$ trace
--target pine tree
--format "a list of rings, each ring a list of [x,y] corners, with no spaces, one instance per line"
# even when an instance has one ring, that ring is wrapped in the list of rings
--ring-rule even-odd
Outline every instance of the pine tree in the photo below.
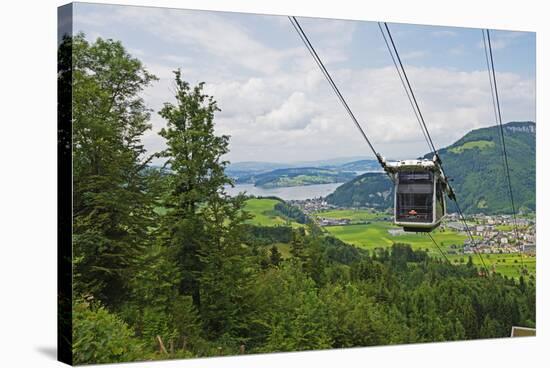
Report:
[[[166,121],[166,127],[161,130],[159,134],[166,139],[167,149],[160,153],[159,157],[166,158],[166,166],[170,168],[168,194],[163,205],[167,208],[167,213],[163,218],[163,226],[162,243],[176,249],[176,257],[182,272],[180,289],[183,294],[191,295],[196,306],[200,308],[200,290],[199,277],[202,270],[202,263],[199,258],[200,244],[208,241],[209,235],[205,231],[205,218],[199,215],[205,204],[218,197],[224,186],[232,182],[225,174],[224,169],[227,163],[220,158],[228,152],[229,137],[224,135],[218,136],[214,134],[214,113],[220,110],[213,98],[203,93],[204,82],[192,88],[183,78],[180,71],[175,71],[176,104],[166,103],[159,113]]]
[[[270,249],[270,256],[269,254],[270,263],[275,266],[277,266],[281,263],[282,259],[282,255],[276,245],[273,245]]]
[[[306,243],[306,234],[304,228],[299,228],[292,231],[292,239],[290,247],[290,252],[292,256],[299,259],[303,268],[305,266],[308,258]]]
[[[140,141],[143,134],[151,128],[149,122],[150,114],[140,94],[156,78],[146,70],[140,61],[129,55],[120,42],[98,38],[94,43],[88,43],[82,33],[73,38],[73,109],[73,217],[74,256],[80,259],[75,268],[75,273],[80,275],[77,293],[92,293],[108,306],[116,305],[125,298],[128,282],[137,266],[137,258],[146,245],[144,241],[154,216],[151,197],[147,194],[147,179],[143,170],[152,157],[145,158],[146,151]]]
[[[201,242],[199,256],[203,268],[200,277],[200,287],[201,305],[199,309],[209,335],[213,338],[220,338],[223,334],[240,341],[246,336],[249,328],[250,296],[250,288],[256,269],[252,261],[250,250],[244,246],[244,221],[248,218],[248,214],[243,211],[244,201],[242,197],[232,198],[221,196],[207,204],[203,210],[205,228],[208,238]]]
[[[191,87],[183,78],[179,69],[175,72],[176,94],[176,104],[166,103],[160,114],[168,123],[159,134],[166,139],[167,149],[158,156],[167,158],[166,165],[170,167],[169,182],[169,193],[165,200],[166,214],[163,218],[160,242],[174,250],[181,273],[180,293],[191,296],[210,336],[216,338],[226,334],[233,336],[243,335],[247,310],[247,294],[253,268],[249,250],[244,245],[245,236],[244,221],[250,217],[244,209],[244,196],[232,198],[225,193],[224,187],[232,182],[223,172],[227,163],[221,157],[228,152],[229,136],[216,135],[214,131],[214,115],[219,109],[213,98],[203,93],[204,83]]]

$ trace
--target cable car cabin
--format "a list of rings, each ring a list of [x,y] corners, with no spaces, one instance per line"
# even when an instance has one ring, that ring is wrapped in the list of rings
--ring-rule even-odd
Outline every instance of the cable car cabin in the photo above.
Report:
[[[446,207],[444,195],[448,187],[446,179],[442,173],[439,165],[434,161],[424,159],[422,160],[407,160],[387,163],[387,170],[394,180],[394,223],[409,232],[429,232],[439,226],[442,219],[446,213]]]

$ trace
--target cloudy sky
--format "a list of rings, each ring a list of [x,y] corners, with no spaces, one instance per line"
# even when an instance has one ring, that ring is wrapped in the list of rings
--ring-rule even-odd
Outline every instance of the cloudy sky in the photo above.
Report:
[[[160,80],[143,93],[146,103],[155,111],[152,115],[153,130],[143,138],[151,153],[163,148],[163,139],[156,134],[165,123],[157,113],[165,102],[174,102],[173,69],[181,68],[185,79],[192,83],[206,82],[206,92],[214,96],[222,110],[215,118],[217,132],[231,135],[229,160],[286,162],[372,155],[293,28],[287,17],[200,11],[76,3],[74,14],[74,31],[83,31],[91,42],[98,37],[120,40],[131,54],[141,60]],[[299,17],[301,25],[377,150],[390,159],[417,157],[427,152],[427,147],[376,23]],[[389,24],[436,147],[449,145],[472,129],[495,124],[480,29]],[[492,38],[503,120],[535,120],[535,34],[527,32],[493,31]]]

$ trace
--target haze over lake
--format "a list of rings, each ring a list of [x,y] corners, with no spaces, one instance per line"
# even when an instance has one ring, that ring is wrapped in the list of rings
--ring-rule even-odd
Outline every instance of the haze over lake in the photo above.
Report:
[[[242,192],[245,192],[250,195],[259,196],[275,196],[285,200],[302,200],[326,196],[334,191],[339,186],[344,183],[331,183],[329,184],[320,184],[301,186],[269,188],[265,188],[258,186],[254,186],[254,184],[237,184],[234,188],[226,187],[226,190],[229,195],[234,196]]]

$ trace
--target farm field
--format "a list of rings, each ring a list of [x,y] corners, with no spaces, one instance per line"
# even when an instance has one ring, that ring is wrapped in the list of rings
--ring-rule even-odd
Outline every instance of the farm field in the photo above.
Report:
[[[496,272],[508,277],[517,278],[520,276],[521,260],[521,255],[517,254],[482,254],[484,262],[490,271],[495,270]],[[529,277],[531,275],[536,276],[536,258],[532,256],[523,255],[523,264],[527,269]],[[466,263],[468,259],[468,255],[450,255],[449,258],[452,263]],[[481,266],[482,263],[479,257],[475,254],[471,254],[473,262],[476,266]]]
[[[415,249],[427,249],[430,256],[435,257],[441,257],[441,253],[434,245],[428,235],[420,233],[399,233],[395,235],[390,234],[387,230],[400,229],[389,222],[380,220],[386,214],[373,212],[366,210],[334,210],[318,212],[318,216],[337,219],[348,218],[353,222],[372,221],[368,224],[354,224],[339,226],[328,226],[323,228],[328,232],[341,240],[361,248],[371,250],[382,247],[389,247],[394,243],[408,243]],[[483,259],[488,268],[508,277],[520,277],[521,256],[517,254],[483,254]],[[432,235],[441,248],[445,252],[452,263],[466,263],[469,255],[453,254],[453,245],[461,246],[468,237],[451,230],[435,230]],[[524,256],[523,263],[527,269],[529,275],[536,275],[536,257]],[[477,255],[472,254],[473,263],[477,266],[482,266],[481,261]]]
[[[389,234],[388,230],[395,229],[400,229],[387,222],[378,221],[367,224],[363,224],[340,226],[328,226],[324,228],[330,233],[341,240],[365,249],[371,250],[377,248],[390,246],[394,243],[406,243],[411,245],[415,249],[427,249],[431,256],[440,256],[439,252],[427,234],[419,233],[400,233],[396,235]],[[436,230],[432,234],[437,243],[446,251],[450,250],[452,244],[461,245],[468,237],[453,231],[442,231]]]
[[[366,210],[345,209],[316,212],[316,216],[336,219],[349,218],[353,223],[349,225],[324,227],[325,231],[345,242],[367,250],[373,250],[377,248],[389,247],[394,243],[406,243],[411,245],[413,249],[426,249],[431,257],[441,257],[441,253],[434,245],[427,234],[419,233],[399,233],[392,235],[388,230],[400,230],[390,222],[380,220],[387,217],[387,214]],[[255,216],[248,223],[261,226],[272,226],[289,225],[288,221],[274,211],[274,206],[278,201],[274,199],[256,198],[247,200],[245,209]],[[490,269],[508,277],[519,278],[521,261],[520,256],[516,254],[482,254],[485,263]],[[460,247],[468,237],[453,230],[436,230],[431,234],[453,264],[464,263],[468,262],[468,255],[452,254],[454,250],[453,244]],[[536,264],[535,257],[524,256],[523,263],[527,268],[529,275],[534,275],[536,271]],[[285,259],[289,257],[289,244],[278,243],[277,246]],[[477,255],[472,254],[472,260],[476,266],[482,266],[481,261]],[[296,228],[304,225],[294,222],[290,222],[291,226]],[[357,223],[358,222],[372,221],[368,224]]]

